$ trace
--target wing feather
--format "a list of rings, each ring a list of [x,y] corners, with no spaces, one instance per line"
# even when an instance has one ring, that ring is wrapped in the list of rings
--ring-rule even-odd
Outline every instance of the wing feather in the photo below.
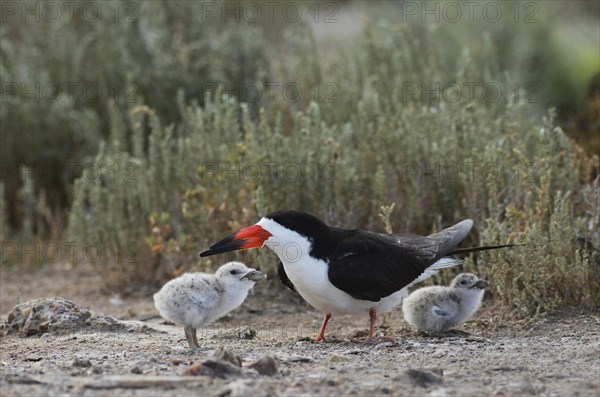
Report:
[[[436,316],[442,318],[452,318],[458,314],[459,310],[459,304],[456,300],[450,299],[439,301],[435,303],[432,307],[431,312]]]
[[[297,292],[295,287],[289,278],[286,273],[282,262],[280,261],[277,269],[279,278],[282,284],[291,290],[295,292]]]

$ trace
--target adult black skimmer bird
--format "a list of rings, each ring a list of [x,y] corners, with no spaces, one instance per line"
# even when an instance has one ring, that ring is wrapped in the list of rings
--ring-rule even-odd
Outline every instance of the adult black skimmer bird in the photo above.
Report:
[[[430,236],[406,236],[382,234],[356,229],[346,229],[331,227],[312,215],[301,211],[279,211],[267,215],[254,225],[242,229],[221,240],[199,255],[203,257],[226,252],[267,246],[277,254],[283,265],[279,267],[279,274],[284,284],[295,290],[310,304],[325,315],[317,341],[323,340],[327,324],[332,314],[352,314],[368,312],[370,316],[369,340],[373,338],[373,330],[377,312],[386,312],[399,305],[404,297],[408,297],[408,287],[432,276],[440,269],[459,265],[460,261],[446,256],[459,252],[466,252],[493,248],[480,247],[455,250],[471,229],[474,222],[468,219]]]

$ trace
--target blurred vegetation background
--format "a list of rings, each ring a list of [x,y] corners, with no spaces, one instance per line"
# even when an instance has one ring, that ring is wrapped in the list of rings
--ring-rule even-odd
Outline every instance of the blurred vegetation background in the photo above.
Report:
[[[3,244],[41,242],[101,247],[105,253],[93,261],[105,278],[105,289],[124,293],[155,285],[186,270],[211,268],[225,258],[200,262],[196,254],[217,239],[273,210],[290,208],[306,210],[337,226],[426,235],[467,217],[474,219],[478,230],[469,236],[471,245],[534,241],[541,246],[471,257],[465,267],[491,280],[493,299],[506,314],[527,316],[564,305],[600,307],[600,188],[598,179],[600,142],[600,14],[598,2],[574,1],[509,3],[481,1],[471,22],[464,8],[460,18],[442,2],[434,2],[434,14],[423,15],[423,2],[351,2],[299,3],[301,18],[275,7],[270,21],[267,2],[111,1],[86,3],[103,10],[102,19],[81,11],[55,19],[42,14],[48,1],[15,2],[17,9],[3,8],[0,40],[2,167],[0,212]],[[267,270],[277,263],[269,252],[235,254]],[[44,258],[13,255],[4,244],[3,262],[44,262]],[[43,16],[38,21],[22,14],[24,7],[38,7]],[[497,21],[480,11],[486,8],[503,10]],[[90,260],[90,253],[74,261]]]

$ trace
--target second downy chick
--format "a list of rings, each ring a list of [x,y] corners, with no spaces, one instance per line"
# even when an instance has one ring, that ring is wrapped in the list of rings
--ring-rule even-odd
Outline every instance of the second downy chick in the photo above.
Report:
[[[402,307],[405,320],[422,331],[430,333],[442,333],[465,322],[478,310],[484,293],[484,289],[488,286],[488,282],[470,273],[463,273],[454,278],[450,286],[431,286],[418,289],[404,299]]]

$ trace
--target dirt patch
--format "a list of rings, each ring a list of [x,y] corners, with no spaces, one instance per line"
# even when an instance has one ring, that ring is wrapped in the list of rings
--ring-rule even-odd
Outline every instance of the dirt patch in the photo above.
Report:
[[[321,344],[313,341],[321,321],[321,315],[290,293],[272,284],[257,285],[254,292],[240,309],[211,326],[198,330],[202,351],[189,352],[182,329],[166,322],[157,316],[150,297],[117,297],[100,292],[95,274],[87,269],[40,269],[25,276],[4,267],[0,291],[3,321],[13,306],[6,304],[18,289],[22,301],[41,297],[60,295],[99,313],[115,316],[120,320],[138,320],[147,326],[146,331],[82,329],[63,335],[47,332],[41,336],[20,337],[15,334],[2,337],[0,359],[0,392],[3,396],[69,394],[92,396],[121,395],[301,395],[493,395],[598,396],[600,391],[600,314],[565,310],[532,322],[499,322],[492,309],[486,306],[462,328],[472,335],[463,337],[434,338],[421,336],[406,324],[399,309],[378,321],[374,343],[364,343],[368,317],[334,317],[328,330],[328,340]],[[220,348],[241,360],[239,370],[230,369],[232,373],[222,377],[202,368]],[[221,359],[214,359],[212,366],[217,369]]]

